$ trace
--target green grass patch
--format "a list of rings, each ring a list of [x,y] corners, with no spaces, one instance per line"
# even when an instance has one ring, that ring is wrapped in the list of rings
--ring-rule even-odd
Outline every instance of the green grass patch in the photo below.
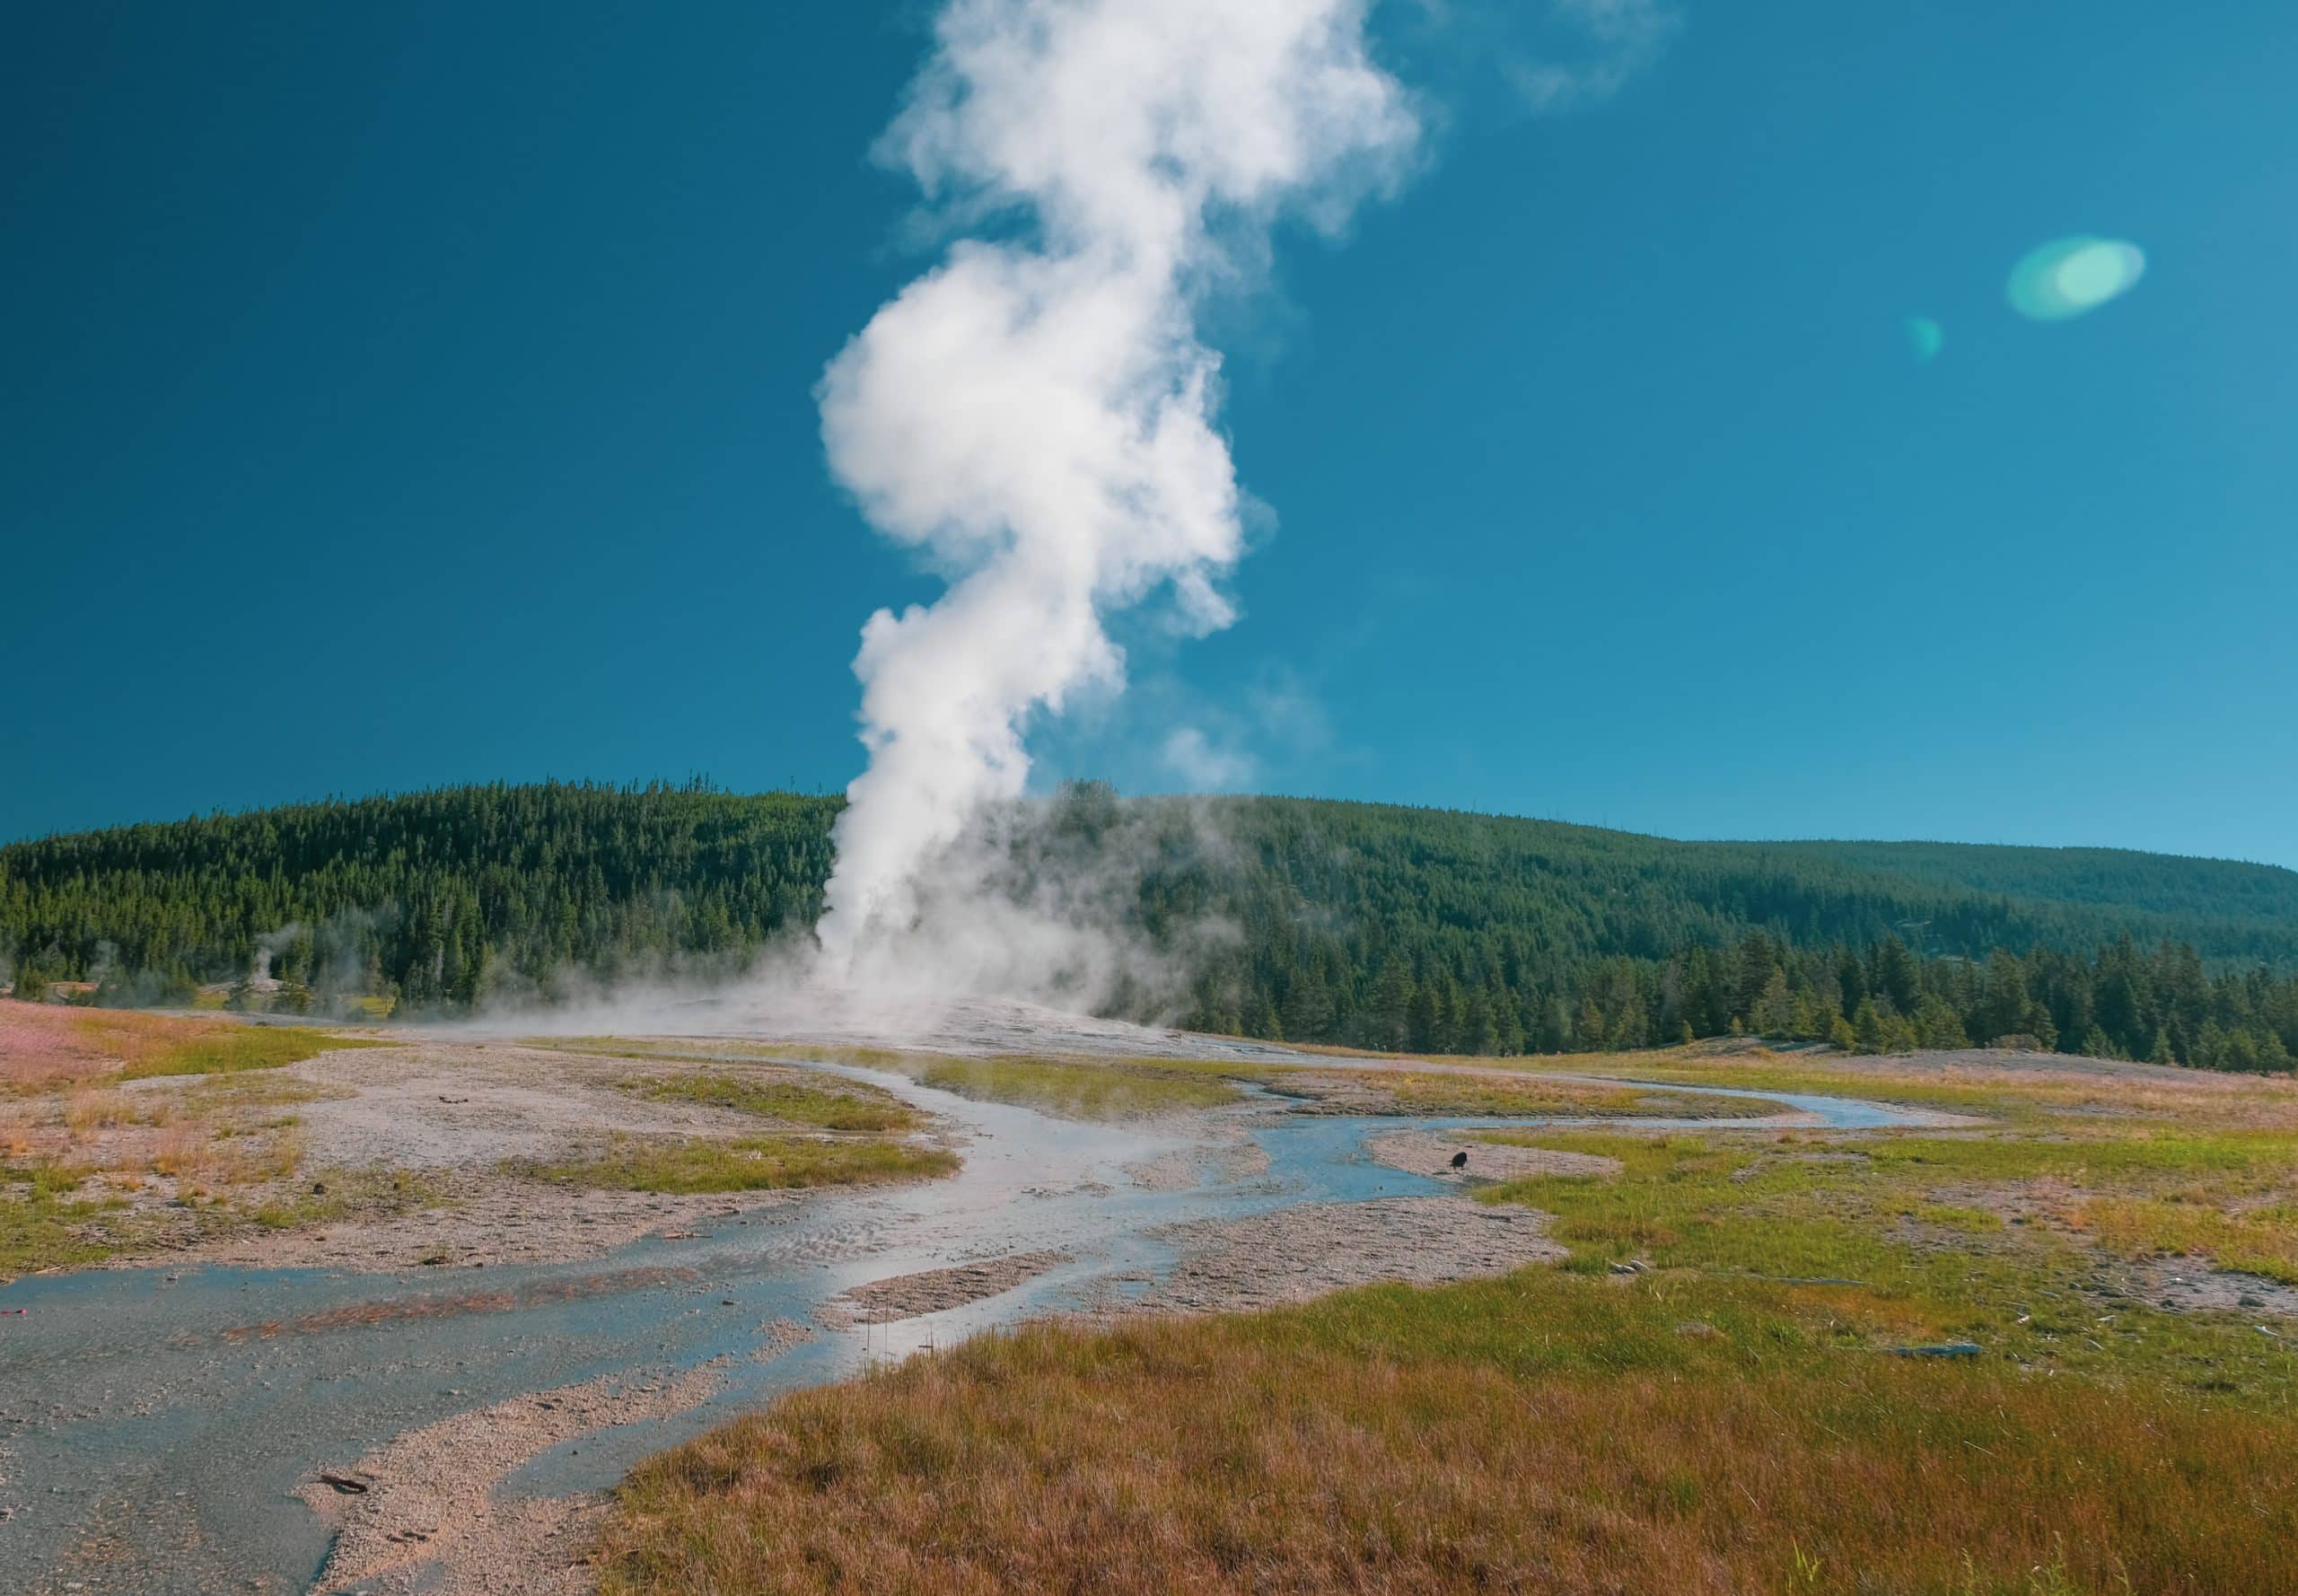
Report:
[[[124,1206],[119,1199],[79,1200],[67,1195],[80,1184],[75,1176],[66,1185],[59,1176],[36,1167],[28,1170],[9,1166],[0,1169],[0,1283],[29,1271],[66,1267],[99,1260],[117,1249],[118,1241],[87,1229],[88,1223]]]
[[[846,1132],[883,1132],[913,1128],[920,1118],[917,1111],[879,1089],[861,1085],[819,1086],[794,1080],[723,1074],[640,1077],[622,1083],[623,1089],[653,1101],[688,1102],[724,1109],[791,1123]]]
[[[376,1039],[341,1038],[311,1028],[224,1024],[155,1039],[127,1060],[118,1078],[125,1080],[171,1075],[214,1074],[283,1067],[333,1050],[391,1045]]]
[[[566,1184],[675,1194],[750,1191],[881,1182],[934,1177],[955,1171],[960,1160],[949,1152],[894,1142],[839,1140],[794,1136],[719,1139],[673,1139],[620,1136],[596,1157],[550,1163],[513,1163],[513,1171]]]
[[[2086,1127],[2087,1136],[1940,1137],[1906,1135],[1876,1141],[1868,1151],[1878,1164],[1914,1166],[1977,1178],[2023,1179],[2047,1175],[2079,1179],[2162,1176],[2233,1177],[2253,1181],[2284,1176],[2298,1166],[2298,1136],[2285,1132],[2214,1133],[2147,1127],[2114,1133]]]
[[[1609,1281],[1609,1265],[1632,1259],[1650,1264],[1670,1280],[1747,1280],[1814,1293],[1833,1302],[1843,1346],[1870,1346],[1891,1339],[1969,1339],[2029,1367],[2117,1379],[2137,1373],[2206,1391],[2238,1390],[2286,1409],[2298,1391],[2298,1364],[2281,1338],[2267,1339],[2234,1318],[2170,1312],[2121,1298],[2100,1270],[2103,1259],[2186,1251],[2287,1280],[2298,1267],[2288,1249],[2298,1230],[2274,1219],[2147,1196],[2143,1179],[2125,1197],[2084,1199],[2074,1227],[1996,1225],[1993,1213],[1931,1196],[1943,1186],[1960,1195],[2004,1171],[2050,1170],[2069,1150],[1978,1138],[1925,1143],[1880,1137],[1856,1144],[1788,1142],[1731,1147],[1696,1134],[1666,1137],[1530,1131],[1487,1133],[1486,1139],[1608,1155],[1624,1166],[1618,1176],[1539,1176],[1481,1188],[1480,1200],[1526,1204],[1553,1215],[1552,1232],[1574,1250],[1557,1273]],[[2124,1162],[2145,1174],[2188,1167],[2180,1154],[2161,1144]],[[1890,1233],[1900,1217],[1934,1220],[1937,1243],[1920,1245]],[[2117,1305],[2101,1316],[2102,1295]]]
[[[1943,1204],[1924,1204],[1915,1209],[1912,1217],[1924,1223],[1969,1234],[1981,1234],[2004,1229],[2004,1222],[2001,1215],[1988,1209]]]
[[[1017,1104],[1059,1117],[1083,1120],[1115,1121],[1215,1108],[1239,1100],[1241,1092],[1227,1080],[1159,1067],[1162,1061],[1087,1061],[1031,1057],[983,1058],[904,1056],[892,1065],[927,1085],[970,1099]]]

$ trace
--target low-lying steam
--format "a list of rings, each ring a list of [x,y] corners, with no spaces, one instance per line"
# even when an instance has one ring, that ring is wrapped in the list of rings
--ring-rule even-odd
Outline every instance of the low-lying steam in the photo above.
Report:
[[[1074,905],[1097,896],[1092,885],[1035,883],[1036,901],[1000,891],[1000,821],[1026,790],[1031,718],[1060,712],[1083,690],[1121,687],[1125,658],[1105,624],[1118,610],[1163,601],[1180,628],[1201,636],[1235,618],[1219,584],[1242,551],[1239,487],[1217,418],[1220,358],[1198,338],[1195,306],[1259,269],[1272,224],[1289,211],[1334,227],[1357,196],[1393,177],[1417,136],[1403,90],[1369,57],[1363,0],[952,0],[937,20],[934,49],[880,153],[913,173],[931,203],[973,232],[878,312],[829,367],[819,391],[829,467],[881,534],[921,551],[951,584],[937,603],[871,617],[855,662],[868,767],[850,786],[820,932],[826,976],[866,986],[940,969],[963,989],[1016,990],[1032,968],[1074,957]]]

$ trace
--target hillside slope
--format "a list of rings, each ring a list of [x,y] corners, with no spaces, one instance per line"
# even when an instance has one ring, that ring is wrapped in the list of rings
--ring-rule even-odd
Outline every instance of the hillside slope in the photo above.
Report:
[[[1642,1043],[1742,1026],[1784,1034],[1830,1034],[1836,1021],[1915,1023],[1926,996],[1952,1008],[1962,1029],[2195,1057],[2209,1025],[2298,1040],[2276,1007],[2298,966],[2298,873],[2271,867],[2118,852],[1881,843],[1689,843],[1547,821],[1323,801],[1248,797],[1131,800],[1084,787],[1057,800],[1048,830],[1073,848],[1118,842],[1145,864],[1127,913],[1153,941],[1179,947],[1182,930],[1212,920],[1239,934],[1197,965],[1186,994],[1137,996],[1209,1030],[1477,1051]],[[161,996],[258,967],[321,996],[377,993],[414,1007],[464,1006],[499,990],[544,988],[571,971],[611,981],[675,960],[735,966],[772,938],[803,931],[820,911],[837,798],[555,784],[458,788],[53,837],[0,848],[0,940],[27,979],[98,979],[120,1001]]]

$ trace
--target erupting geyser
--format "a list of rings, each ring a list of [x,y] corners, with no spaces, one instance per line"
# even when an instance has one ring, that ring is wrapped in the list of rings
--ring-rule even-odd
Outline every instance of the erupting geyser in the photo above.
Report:
[[[1217,584],[1241,555],[1240,496],[1227,445],[1216,429],[1220,359],[1197,338],[1193,306],[1206,289],[1257,270],[1274,221],[1289,210],[1331,228],[1358,195],[1391,180],[1417,139],[1417,122],[1399,85],[1369,58],[1362,0],[953,0],[937,19],[934,50],[879,153],[912,171],[930,201],[995,234],[965,238],[883,308],[830,364],[818,390],[829,465],[879,532],[923,551],[951,584],[935,604],[870,618],[856,661],[868,767],[850,786],[820,930],[827,976],[868,983],[876,966],[915,966],[904,945],[928,933],[937,902],[978,900],[957,858],[983,815],[1025,791],[1027,723],[1086,688],[1121,684],[1125,659],[1103,625],[1113,611],[1160,599],[1200,636],[1235,618]],[[968,959],[969,980],[996,966]]]

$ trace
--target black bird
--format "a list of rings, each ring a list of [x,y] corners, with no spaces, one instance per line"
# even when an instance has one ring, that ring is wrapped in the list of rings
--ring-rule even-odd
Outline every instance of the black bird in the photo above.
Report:
[[[1456,1170],[1465,1169],[1468,1162],[1468,1154],[1466,1151],[1462,1151],[1456,1153],[1451,1161],[1451,1167]]]

